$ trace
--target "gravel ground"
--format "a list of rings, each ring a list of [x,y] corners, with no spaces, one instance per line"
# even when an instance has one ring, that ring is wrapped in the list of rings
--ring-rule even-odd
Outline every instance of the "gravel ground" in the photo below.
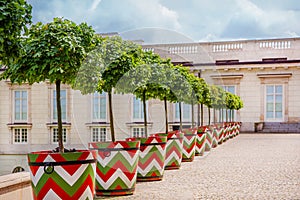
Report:
[[[108,198],[111,199],[140,199],[138,200],[157,199],[218,199],[222,200],[241,199],[261,199],[265,200],[270,199],[286,199],[290,200],[300,199],[300,134],[240,134],[240,135],[222,144],[208,152],[203,156],[197,156],[193,162],[187,163],[182,163],[180,170],[171,170],[165,171],[163,180],[158,182],[149,182],[137,183],[134,195],[122,197]]]

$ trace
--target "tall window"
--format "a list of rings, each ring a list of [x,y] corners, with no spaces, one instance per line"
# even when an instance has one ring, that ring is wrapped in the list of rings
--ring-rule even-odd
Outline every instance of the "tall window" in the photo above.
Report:
[[[144,129],[144,127],[133,127],[132,130],[132,136],[135,137],[146,137]]]
[[[92,128],[92,142],[97,142],[101,141],[102,143],[102,141],[105,142],[106,140],[106,132],[107,134],[106,128],[102,127],[98,127],[96,128]]]
[[[135,97],[133,97],[133,120],[143,120],[144,118],[143,103],[143,102]],[[147,101],[146,103],[146,110],[147,108]]]
[[[20,91],[14,91],[14,120],[17,121],[27,121],[27,116],[28,110],[27,112],[28,106],[27,91],[22,91],[22,90]]]
[[[101,93],[103,94],[98,93],[94,93],[93,98],[93,120],[97,120],[104,121],[106,120],[106,93]]]
[[[60,94],[61,96],[61,104],[62,116],[62,120],[65,120],[66,122],[67,116],[67,100],[66,95],[67,97],[67,91],[65,90],[61,90]],[[53,115],[53,120],[57,120],[57,111],[56,94],[56,90],[53,90],[53,105],[52,103],[53,107],[52,109]]]
[[[283,117],[283,86],[281,85],[266,85],[266,116],[267,120],[281,120]]]
[[[28,129],[26,128],[14,128],[13,131],[13,143],[16,144],[27,144],[28,142]]]
[[[224,90],[233,94],[236,94],[236,87],[231,85],[226,85],[228,86],[223,86],[223,88]],[[227,117],[229,122],[231,119],[235,120],[236,112],[235,110],[233,113],[229,110],[227,110]],[[220,111],[220,116],[218,117],[222,118],[221,114],[222,116],[223,114],[223,121],[226,121],[226,109],[224,109],[222,114]]]
[[[58,128],[53,128],[52,131],[52,141],[53,145],[55,142],[55,145],[58,141]],[[62,132],[63,143],[66,143],[67,141],[67,132],[65,127],[64,129],[63,127]]]
[[[182,104],[181,108],[182,114],[182,121],[190,122],[191,120],[191,105],[183,103]],[[175,106],[175,120],[178,121],[180,120],[179,109],[179,103],[176,103]]]

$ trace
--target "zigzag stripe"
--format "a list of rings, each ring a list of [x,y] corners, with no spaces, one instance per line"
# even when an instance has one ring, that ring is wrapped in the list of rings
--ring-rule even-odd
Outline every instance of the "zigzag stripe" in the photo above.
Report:
[[[51,178],[49,178],[45,184],[44,184],[39,193],[35,193],[35,189],[33,186],[34,194],[33,192],[34,199],[47,199],[52,200],[52,197],[55,196],[54,193],[59,197],[64,200],[81,199],[87,199],[87,197],[84,197],[84,192],[85,194],[87,187],[93,193],[88,195],[89,196],[93,196],[94,186],[94,180],[95,179],[90,176],[89,176],[84,179],[84,180],[80,182],[80,187],[78,188],[74,188],[72,187],[68,189],[64,188],[65,184],[63,184],[59,181],[55,181]],[[48,194],[49,193],[49,197],[46,197]]]
[[[185,146],[189,146],[194,144],[192,143],[195,143],[196,138],[196,134],[195,136],[190,136],[186,137],[186,135],[183,140],[183,145]]]
[[[153,153],[143,159],[139,159],[138,166],[143,169],[153,161],[151,160],[157,160],[155,161],[159,163],[163,166],[165,159],[165,154],[162,155],[161,153]]]
[[[62,162],[78,160],[90,160],[94,159],[93,154],[92,152],[86,151],[87,150],[81,151],[79,150],[78,152],[66,153],[61,154],[57,153],[52,153],[48,151],[37,152],[33,154],[28,154],[28,161],[29,163],[34,162]],[[73,167],[70,167],[66,165],[61,166],[65,169],[65,171],[71,175],[76,172],[81,165],[77,165],[73,165]],[[39,167],[31,166],[31,170],[33,175],[35,175],[36,174]]]
[[[61,177],[65,180],[66,180],[69,185],[71,186],[75,184],[82,174],[86,172],[86,170],[90,170],[91,169],[87,169],[91,166],[88,164],[81,164],[80,166],[75,173],[72,174],[74,175],[70,175],[63,167],[59,166],[55,166],[54,168],[57,175]],[[44,167],[39,167],[39,171],[38,169],[35,177],[30,171],[31,175],[32,183],[35,187],[37,185],[41,178],[45,175],[44,171]],[[95,166],[95,164],[91,164],[94,166]],[[69,167],[71,167],[70,165]],[[94,169],[93,170],[94,172]]]
[[[103,167],[110,167],[114,166],[116,161],[120,161],[127,167],[125,168],[130,168],[130,167],[135,165],[137,160],[138,160],[139,154],[138,150],[133,152],[130,154],[134,154],[134,156],[130,156],[126,151],[117,151],[115,152],[111,152],[111,154],[103,159],[102,158],[102,157],[98,155],[104,152],[99,152],[97,156],[97,160],[99,164]]]
[[[98,161],[96,170],[97,174],[97,177],[101,178],[104,182],[107,182],[110,178],[112,175],[116,173],[116,171],[121,171],[127,174],[127,179],[133,180],[134,176],[136,173],[138,163],[138,159],[137,159],[134,165],[133,165],[128,168],[120,161],[116,161],[114,165],[108,166],[104,168],[102,168]]]
[[[96,189],[105,190],[111,189],[110,190],[114,189],[118,186],[122,188],[123,189],[131,188],[135,185],[137,173],[133,173],[133,178],[132,176],[129,180],[127,173],[118,168],[118,169],[114,171],[115,172],[111,174],[106,181],[102,179],[101,175],[99,176],[98,174],[96,177]]]
[[[165,169],[176,169],[180,168],[180,167],[182,160],[181,159],[177,159],[174,157],[170,160],[169,161],[167,165],[165,165]]]
[[[31,177],[32,181],[32,186],[34,190],[35,195],[37,195],[42,191],[40,190],[44,190],[44,185],[49,185],[47,186],[50,187],[52,186],[48,184],[49,180],[50,180],[57,183],[57,185],[58,185],[64,189],[70,196],[71,196],[75,195],[73,193],[80,188],[83,182],[85,182],[90,176],[94,177],[92,179],[93,181],[91,182],[92,186],[94,184],[94,179],[95,175],[93,167],[89,166],[78,179],[74,184],[70,186],[67,181],[62,177],[55,171],[49,176],[48,174],[44,174],[43,177],[42,175],[38,181],[33,177]],[[35,186],[34,182],[37,182]]]
[[[183,154],[178,155],[176,152],[172,152],[170,155],[170,156],[167,157],[165,161],[166,165],[164,166],[169,166],[171,163],[172,165],[172,161],[173,163],[175,159],[179,164],[181,163],[182,155]]]
[[[146,157],[152,154],[153,153],[159,153],[162,157],[166,157],[165,156],[166,149],[165,146],[163,147],[160,145],[156,145],[152,146],[147,146],[144,150],[139,152],[139,158],[140,160],[146,158],[144,159],[148,159]]]
[[[169,146],[166,152],[166,160],[171,154],[175,153],[180,157],[182,156],[183,144],[179,144],[181,146],[177,146],[179,145],[177,144],[173,144]]]
[[[194,149],[190,152],[189,153],[185,151],[183,151],[183,159],[188,158],[190,158],[194,156],[195,154],[195,148],[192,148]]]
[[[152,160],[151,162],[144,166],[138,166],[138,170],[137,170],[139,174],[141,174],[143,177],[146,176],[150,171],[152,175],[152,172],[157,171],[162,175],[163,174],[164,164],[165,163],[157,162],[157,160]],[[143,167],[145,168],[142,168]]]
[[[195,143],[189,146],[184,146],[183,151],[182,151],[184,156],[185,155],[186,155],[194,151],[195,149]]]

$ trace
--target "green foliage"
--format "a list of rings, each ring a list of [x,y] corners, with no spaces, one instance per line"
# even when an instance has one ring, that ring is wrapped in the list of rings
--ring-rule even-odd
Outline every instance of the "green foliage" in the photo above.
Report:
[[[243,103],[239,96],[231,93],[230,92],[226,92],[226,108],[232,110],[238,110],[242,108],[243,107]]]
[[[98,42],[93,29],[85,23],[77,25],[73,22],[65,19],[58,18],[54,18],[53,22],[45,24],[39,22],[31,27],[25,35],[21,42],[23,48],[19,58],[9,65],[7,69],[3,73],[1,78],[9,79],[20,84],[26,82],[32,84],[37,82],[48,81],[56,84],[56,92],[57,114],[59,148],[60,152],[64,151],[62,139],[62,124],[60,98],[60,87],[61,83],[69,84],[73,84],[82,63],[86,57],[88,52],[94,49]]]
[[[210,97],[211,95],[210,101],[208,101],[206,105],[210,108],[221,109],[226,107],[226,94],[223,88],[219,87],[221,86],[210,85]]]
[[[32,6],[25,1],[27,0],[0,0],[0,58],[3,64],[7,65],[19,56],[21,46],[20,41],[21,33],[27,31],[27,25],[31,24],[31,18],[32,18],[31,14]]]
[[[31,27],[21,42],[24,50],[18,60],[10,66],[4,73],[4,78],[9,78],[12,82],[16,82],[20,84],[27,81],[30,84],[47,80],[53,83],[57,80],[59,80],[63,83],[72,84],[76,77],[82,63],[86,57],[88,52],[92,50],[97,43],[97,39],[94,35],[94,30],[85,23],[77,25],[73,22],[66,19],[54,18],[53,22],[45,24],[39,22]]]

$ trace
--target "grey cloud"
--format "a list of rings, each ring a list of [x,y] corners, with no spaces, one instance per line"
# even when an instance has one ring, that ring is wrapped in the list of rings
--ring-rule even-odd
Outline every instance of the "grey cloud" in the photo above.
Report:
[[[243,38],[284,37],[294,36],[300,34],[300,27],[298,24],[300,17],[300,5],[297,0],[233,0],[191,0],[187,1],[179,0],[83,0],[28,0],[29,3],[33,5],[33,18],[34,22],[40,21],[45,22],[51,21],[55,17],[59,17],[63,16],[78,23],[85,22],[93,26],[98,33],[111,32],[127,33],[127,37],[132,37],[136,34],[139,38],[134,39],[143,39],[146,41],[175,41],[186,38],[191,38],[195,41],[232,39]],[[168,37],[168,31],[179,33],[177,36]],[[144,31],[132,34],[132,30],[138,30],[146,28],[148,32]],[[161,37],[156,37],[160,30],[169,30],[161,32]],[[152,28],[152,34],[150,34],[148,28]]]

